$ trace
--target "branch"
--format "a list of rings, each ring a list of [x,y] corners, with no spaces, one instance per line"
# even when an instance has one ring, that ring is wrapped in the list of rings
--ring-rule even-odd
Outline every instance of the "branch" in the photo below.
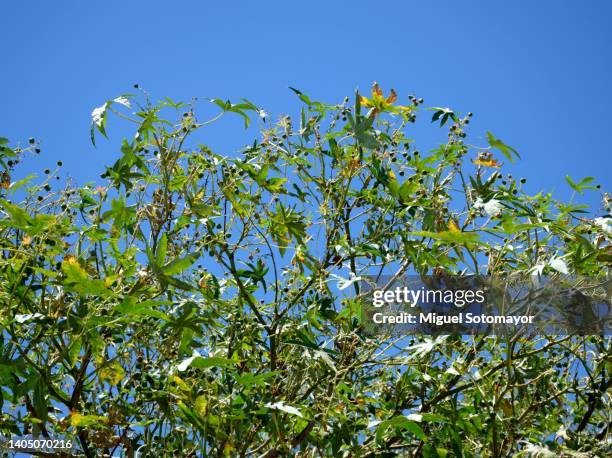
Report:
[[[310,420],[304,429],[296,436],[294,438],[291,442],[291,447],[292,449],[296,447],[305,440],[305,439],[314,426],[315,425],[314,420]],[[277,449],[273,448],[259,458],[275,458],[279,456],[281,452]]]

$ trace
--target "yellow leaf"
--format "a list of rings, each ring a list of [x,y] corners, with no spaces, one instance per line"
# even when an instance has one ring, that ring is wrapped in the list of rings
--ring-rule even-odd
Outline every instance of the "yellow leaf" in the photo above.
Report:
[[[25,235],[22,239],[22,245],[27,246],[29,246],[31,242],[31,237],[29,235]]]
[[[495,159],[478,159],[474,160],[474,165],[478,165],[488,167],[493,167],[498,168],[502,165]]]
[[[393,88],[392,90],[391,88],[390,95],[386,100],[387,103],[390,104],[394,103],[397,99],[397,95]]]
[[[68,255],[64,258],[63,262],[69,265],[77,265],[78,263],[77,259],[73,256],[72,255]]]
[[[234,447],[229,443],[225,443],[224,447],[223,448],[223,453],[225,457],[231,456],[231,454],[234,449]]]
[[[212,278],[212,275],[208,273],[207,273],[203,275],[198,282],[198,284],[202,289],[206,289],[208,285],[208,281]]]
[[[373,118],[380,112],[389,110],[393,112],[405,111],[409,111],[410,107],[393,107],[392,105],[397,99],[397,93],[391,88],[389,97],[385,97],[382,90],[378,84],[374,83],[372,87],[371,95],[371,99],[359,95],[359,99],[362,106],[374,108],[370,112],[369,116]]]
[[[461,232],[461,230],[458,226],[455,221],[451,219],[451,220],[448,221],[447,226],[450,232],[456,232],[454,233]]]
[[[373,103],[367,98],[363,96],[359,96],[360,103],[362,106],[369,107],[373,106]]]
[[[9,189],[11,183],[10,179],[11,181],[10,174],[9,176],[8,172],[4,171],[2,174],[0,181],[0,186],[1,188],[6,190]]]
[[[108,419],[105,417],[97,415],[83,415],[77,412],[72,412],[70,418],[70,424],[74,427],[83,427],[101,425],[108,423]]]
[[[103,382],[107,382],[111,385],[117,385],[122,381],[125,376],[125,372],[122,366],[116,361],[115,361],[103,367],[98,371],[98,375],[99,379]]]
[[[410,106],[404,106],[398,105],[394,107],[394,108],[399,111],[409,112],[413,110],[414,109]]]
[[[173,377],[174,384],[175,382],[177,386],[178,386],[180,390],[187,392],[191,391],[189,387],[179,376],[175,375]]]
[[[500,401],[500,405],[502,409],[502,410],[507,417],[511,417],[513,414],[511,403],[506,399],[505,398]]]
[[[208,403],[207,398],[203,395],[201,395],[196,398],[194,405],[194,409],[195,413],[202,417],[205,417],[207,413],[207,409]]]
[[[110,275],[104,279],[104,286],[109,287],[119,278],[119,275]]]

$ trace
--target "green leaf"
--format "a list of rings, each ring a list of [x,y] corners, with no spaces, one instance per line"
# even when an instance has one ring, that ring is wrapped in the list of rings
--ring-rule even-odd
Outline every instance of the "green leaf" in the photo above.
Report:
[[[14,226],[14,227],[25,230],[32,224],[32,220],[29,214],[24,210],[18,206],[11,203],[5,200],[0,200],[0,204],[2,207],[8,214]]]
[[[170,317],[165,313],[159,310],[158,308],[163,306],[172,304],[172,302],[168,301],[147,300],[140,302],[135,297],[127,296],[122,303],[114,307],[114,310],[123,315],[150,317],[158,318],[166,321],[170,321]]]
[[[583,194],[585,189],[596,189],[596,187],[588,184],[594,181],[594,177],[590,176],[585,177],[577,183],[572,180],[568,174],[565,178],[571,188],[578,192],[578,193]]]
[[[167,245],[168,241],[166,232],[165,234],[164,232],[158,244],[155,258],[157,266],[160,268],[164,265],[166,259],[167,253]]]
[[[398,416],[388,420],[384,421],[378,425],[376,433],[376,442],[380,444],[387,437],[391,437],[394,435],[398,434],[403,430],[407,431],[416,437],[421,440],[425,440],[426,436],[421,427],[415,422],[404,416]]]
[[[183,371],[190,367],[201,369],[204,369],[212,367],[218,367],[229,368],[233,367],[236,363],[236,361],[227,358],[221,357],[203,357],[196,354],[182,361],[177,367],[178,370],[182,372]]]
[[[108,138],[105,130],[108,110],[113,104],[118,104],[130,108],[131,106],[129,99],[134,95],[126,93],[107,101],[102,105],[94,109],[91,114],[90,140],[95,147],[95,133],[97,129],[103,136]]]
[[[247,278],[251,279],[255,284],[261,283],[266,293],[267,287],[265,276],[268,273],[269,269],[264,262],[259,258],[256,265],[251,263],[247,263],[248,269],[241,269],[236,272],[240,277]]]
[[[182,258],[175,259],[164,266],[163,270],[163,274],[171,276],[179,274],[183,272],[189,268],[198,259],[199,255],[192,253]]]
[[[47,388],[44,380],[40,379],[38,383],[36,383],[34,390],[33,400],[34,404],[34,409],[36,413],[37,418],[43,422],[47,420],[48,413],[47,404]]]
[[[408,203],[412,199],[414,199],[413,193],[414,194],[418,188],[418,184],[413,180],[406,180],[400,187],[398,192],[400,201],[403,203]]]
[[[65,279],[62,282],[67,289],[78,293],[83,296],[89,295],[89,294],[102,297],[110,297],[114,296],[114,293],[106,287],[103,281],[98,279],[91,279],[85,270],[80,265],[76,259],[72,257],[68,257],[62,262],[61,266],[62,270],[65,275]]]
[[[279,371],[273,371],[271,372],[267,372],[260,374],[255,374],[249,373],[242,375],[236,377],[236,382],[242,385],[248,386],[255,385],[260,385],[265,384],[267,380],[271,378],[280,373]]]
[[[83,342],[82,337],[79,336],[72,341],[69,348],[68,353],[68,360],[71,366],[74,367],[78,360],[80,352],[82,348]]]
[[[437,448],[429,444],[425,444],[423,448],[423,457],[426,458],[445,458],[447,457],[449,452],[447,449],[443,448]]]
[[[13,194],[18,190],[27,184],[33,179],[37,177],[37,175],[33,174],[31,174],[26,177],[18,181],[11,184],[8,192],[9,194]]]
[[[448,108],[438,107],[433,107],[428,109],[435,111],[432,117],[432,123],[440,120],[440,127],[444,126],[446,122],[447,122],[449,118],[458,123],[458,119],[454,111]]]
[[[13,227],[22,230],[30,235],[36,235],[48,230],[52,224],[54,224],[56,220],[55,216],[42,213],[33,217],[26,211],[20,207],[5,200],[0,200],[0,205],[6,212],[9,216]]]
[[[232,112],[237,114],[243,117],[245,125],[247,129],[250,123],[250,118],[245,112],[245,110],[252,111],[256,111],[258,110],[256,106],[250,102],[243,100],[243,103],[239,104],[233,104],[228,100],[224,101],[220,99],[210,99],[210,102],[213,103],[219,107],[225,112]]]
[[[448,423],[450,421],[449,420],[441,415],[426,412],[426,413],[419,414],[424,422],[444,423]]]
[[[132,225],[137,213],[135,205],[127,206],[124,197],[122,196],[117,199],[113,199],[111,203],[111,209],[103,214],[103,220],[113,219],[113,226],[117,228],[124,228]]]
[[[198,357],[191,363],[191,367],[201,369],[205,369],[211,367],[226,367],[224,368],[233,367],[236,363],[236,361],[227,358],[219,357],[208,357],[206,358],[202,357]]]
[[[519,153],[513,148],[505,144],[501,139],[495,138],[491,132],[487,131],[487,136],[488,142],[491,147],[496,149],[500,151],[504,156],[512,162],[514,162],[513,154],[520,159]]]
[[[106,130],[105,131],[107,115],[107,110],[110,105],[108,101],[101,106],[96,108],[92,111],[91,118],[90,139],[95,147],[95,134],[96,130],[101,133],[105,137],[107,137]]]
[[[312,103],[309,97],[297,89],[292,87],[289,87],[289,89],[293,91],[296,95],[297,94],[300,99],[301,100],[305,103],[310,106]]]
[[[177,288],[181,289],[185,291],[190,291],[194,289],[194,285],[191,284],[174,277],[166,275],[160,274],[158,278],[159,278],[163,285],[169,284]]]
[[[268,179],[264,182],[263,187],[272,193],[280,193],[284,192],[284,185],[287,181],[287,178],[282,178],[277,177]]]

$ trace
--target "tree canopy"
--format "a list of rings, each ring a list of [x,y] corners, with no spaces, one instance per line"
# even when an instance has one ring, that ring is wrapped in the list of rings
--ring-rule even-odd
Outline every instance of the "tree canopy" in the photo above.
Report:
[[[525,179],[508,174],[520,153],[489,131],[484,145],[475,146],[466,140],[472,115],[441,107],[423,110],[423,100],[411,95],[402,105],[393,89],[386,95],[376,84],[370,93],[345,99],[340,104],[325,104],[293,88],[301,103],[297,115],[274,118],[249,100],[178,103],[168,98],[154,103],[146,92],[112,98],[92,112],[91,140],[99,143],[117,121],[133,126],[134,133],[118,145],[118,159],[102,172],[103,185],[65,182],[58,189],[55,169],[40,178],[19,176],[21,156],[40,152],[36,139],[23,146],[1,137],[2,197],[0,201],[0,434],[9,435],[75,436],[85,457],[117,453],[145,456],[353,457],[396,456],[603,456],[609,453],[610,388],[610,339],[605,336],[367,336],[362,330],[360,275],[397,272],[502,275],[513,272],[607,276],[612,261],[610,199],[591,178],[566,178],[574,193],[601,192],[602,209],[591,210],[574,202],[561,202],[545,191],[530,196],[524,189]],[[224,115],[236,115],[260,127],[261,135],[237,154],[222,154],[201,143],[201,132]],[[440,145],[428,151],[419,150],[410,128],[419,116],[443,133]],[[197,113],[219,110],[208,119]]]

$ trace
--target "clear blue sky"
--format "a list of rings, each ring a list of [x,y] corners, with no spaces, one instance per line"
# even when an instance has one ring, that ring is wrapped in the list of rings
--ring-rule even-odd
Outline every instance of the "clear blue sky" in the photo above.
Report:
[[[449,106],[463,112],[474,111],[472,143],[483,144],[483,133],[488,129],[521,152],[525,161],[510,168],[514,174],[528,177],[529,191],[553,190],[564,199],[571,194],[563,178],[567,173],[576,178],[594,174],[605,189],[610,190],[612,109],[612,2],[608,1],[419,1],[310,1],[306,2],[248,1],[149,1],[59,2],[22,0],[0,4],[2,70],[0,74],[0,135],[16,140],[34,136],[43,142],[43,155],[27,162],[19,174],[42,170],[60,159],[65,163],[64,171],[82,183],[97,178],[103,165],[116,161],[119,132],[111,121],[109,129],[113,142],[102,142],[96,151],[88,140],[89,113],[103,101],[130,90],[137,81],[156,98],[188,99],[192,96],[250,99],[275,115],[295,111],[298,101],[286,87],[294,85],[315,98],[335,103],[358,88],[366,91],[375,80],[385,88],[394,87],[402,99],[412,92],[426,99],[426,106]],[[237,119],[225,121],[202,138],[229,155],[242,146],[242,137],[233,134],[241,125]],[[432,147],[436,140],[444,140],[444,133],[431,126],[423,134],[423,141]],[[596,193],[585,199],[597,204]]]

